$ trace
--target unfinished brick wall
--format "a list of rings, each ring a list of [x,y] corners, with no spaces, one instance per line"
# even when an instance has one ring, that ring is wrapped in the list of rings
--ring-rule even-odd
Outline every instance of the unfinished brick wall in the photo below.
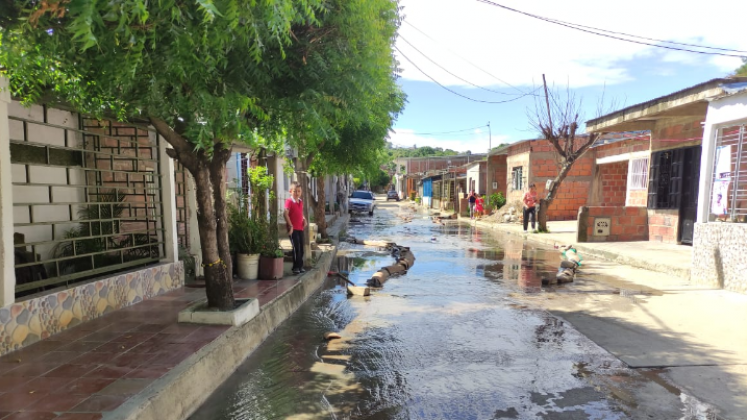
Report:
[[[580,211],[577,238],[578,242],[612,242],[635,241],[646,241],[649,239],[648,218],[647,209],[639,207],[607,207],[596,206],[592,207],[583,207]],[[595,218],[610,218],[609,235],[603,236],[594,235]]]
[[[554,221],[563,220],[575,220],[580,207],[588,204],[592,182],[592,170],[594,163],[594,155],[588,152],[576,161],[568,175],[561,184],[548,210],[548,220]],[[537,187],[538,197],[545,197],[547,180],[553,179],[557,176],[559,169],[559,161],[558,156],[548,141],[543,141],[538,147],[533,147],[530,156],[531,162],[530,179],[529,183],[535,183]],[[541,150],[539,153],[534,150]]]
[[[677,243],[679,224],[679,210],[675,209],[652,209],[648,211],[648,226],[649,236],[651,241],[676,244]]]
[[[627,205],[631,207],[646,207],[648,200],[648,190],[634,190],[629,192]]]
[[[627,177],[628,173],[628,161],[623,161],[598,166],[599,198],[597,205],[605,207],[623,207],[626,203]]]
[[[701,117],[686,117],[674,119],[666,119],[658,120],[652,132],[652,150],[654,151],[674,148],[701,145],[704,131],[703,125],[705,114]]]

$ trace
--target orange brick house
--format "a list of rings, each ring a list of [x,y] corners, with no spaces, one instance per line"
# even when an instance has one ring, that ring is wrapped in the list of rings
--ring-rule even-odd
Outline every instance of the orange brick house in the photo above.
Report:
[[[546,183],[557,176],[560,161],[556,151],[550,142],[544,139],[531,139],[517,142],[505,147],[502,151],[506,153],[506,195],[509,205],[521,200],[524,192],[531,183],[536,184],[538,196],[543,198],[546,193]],[[593,179],[593,172],[594,160],[593,153],[587,151],[575,164],[561,185],[556,197],[548,209],[548,220],[552,221],[561,220],[576,220],[579,207],[586,205],[590,197],[590,191]],[[576,141],[583,142],[586,137],[581,137]]]

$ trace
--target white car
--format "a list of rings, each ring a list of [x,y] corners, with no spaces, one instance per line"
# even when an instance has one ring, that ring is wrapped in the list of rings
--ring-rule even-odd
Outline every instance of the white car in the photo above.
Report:
[[[375,208],[374,197],[373,193],[368,191],[355,191],[349,198],[348,208],[350,213],[362,213],[367,212],[372,217]]]

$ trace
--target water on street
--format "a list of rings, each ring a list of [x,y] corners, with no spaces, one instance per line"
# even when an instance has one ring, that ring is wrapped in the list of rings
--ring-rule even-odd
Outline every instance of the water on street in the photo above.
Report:
[[[506,237],[455,222],[436,223],[425,214],[397,204],[380,204],[374,217],[356,216],[347,233],[358,238],[387,240],[411,247],[417,259],[414,267],[404,275],[391,279],[368,297],[348,297],[344,286],[334,277],[279,328],[190,419],[196,420],[303,419],[682,419],[710,418],[708,408],[653,376],[635,372],[559,318],[531,305],[524,297],[562,295],[564,286],[542,287],[542,279],[554,277],[560,259],[558,250],[534,245],[516,237]],[[362,286],[373,273],[394,260],[385,250],[341,243],[336,268],[350,273],[350,280]],[[324,332],[339,332],[343,339],[324,342]]]

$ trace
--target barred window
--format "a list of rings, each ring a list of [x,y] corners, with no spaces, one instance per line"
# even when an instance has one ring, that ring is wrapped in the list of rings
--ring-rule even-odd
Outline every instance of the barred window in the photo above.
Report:
[[[523,167],[519,166],[512,169],[512,190],[516,191],[517,190],[524,190],[523,173]]]
[[[629,191],[638,190],[646,190],[648,187],[648,180],[649,158],[643,158],[641,159],[634,159],[629,161],[627,187]]]
[[[747,222],[747,151],[744,146],[744,142],[747,137],[747,126],[743,124],[722,128],[718,130],[714,160],[714,168],[711,180],[711,185],[709,221]]]

